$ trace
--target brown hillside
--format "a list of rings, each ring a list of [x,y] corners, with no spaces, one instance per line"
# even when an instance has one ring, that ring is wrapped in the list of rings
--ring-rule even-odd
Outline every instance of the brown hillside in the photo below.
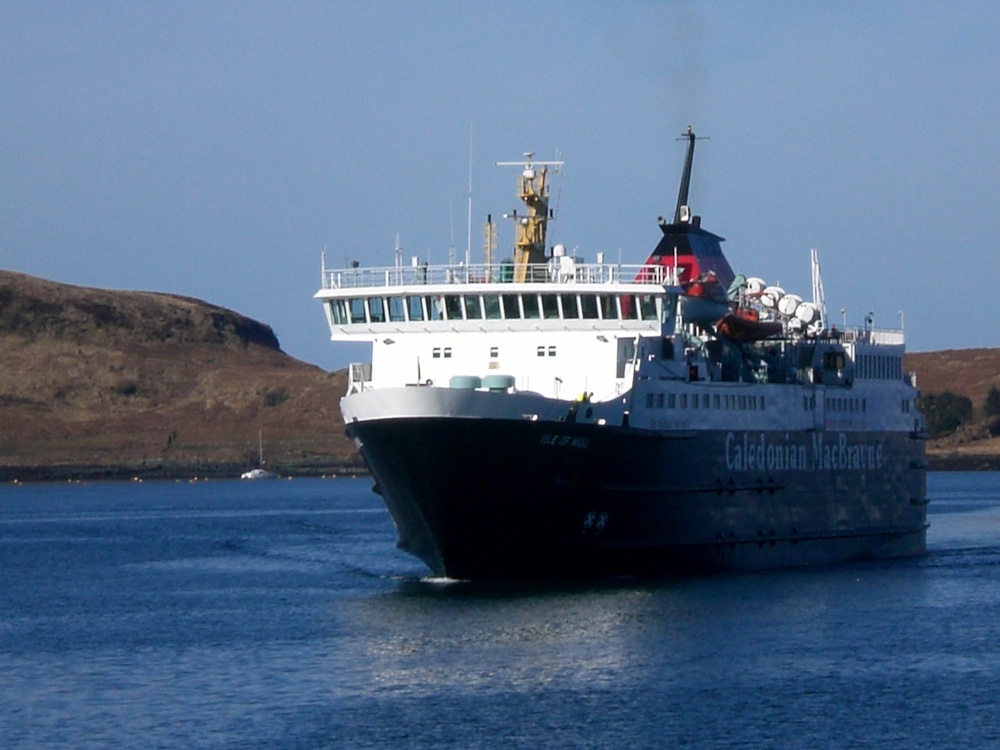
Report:
[[[271,328],[228,310],[193,299],[159,293],[95,290],[54,283],[22,274],[0,271],[0,475],[10,477],[43,475],[232,473],[256,463],[259,431],[263,436],[266,463],[279,470],[322,470],[358,464],[352,444],[345,437],[337,403],[344,390],[344,373],[330,374],[283,354]]]
[[[922,393],[937,393],[948,391],[971,398],[975,410],[981,408],[991,385],[1000,388],[1000,348],[968,349],[905,354],[905,369],[917,372],[917,383]]]
[[[905,369],[917,372],[917,384],[923,394],[947,392],[965,396],[972,401],[975,415],[980,416],[986,396],[992,386],[1000,387],[1000,349],[967,349],[905,354]],[[1000,470],[1000,439],[997,435],[998,423],[996,419],[982,419],[961,427],[953,434],[930,441],[926,445],[927,455],[933,468],[970,470],[979,469]]]

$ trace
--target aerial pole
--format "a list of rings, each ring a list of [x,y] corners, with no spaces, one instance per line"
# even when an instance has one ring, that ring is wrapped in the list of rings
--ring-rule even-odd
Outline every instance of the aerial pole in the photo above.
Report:
[[[467,238],[466,261],[466,268],[468,269],[471,263],[472,218],[472,147],[473,126],[470,121],[469,149],[468,170],[468,200],[467,223]]]

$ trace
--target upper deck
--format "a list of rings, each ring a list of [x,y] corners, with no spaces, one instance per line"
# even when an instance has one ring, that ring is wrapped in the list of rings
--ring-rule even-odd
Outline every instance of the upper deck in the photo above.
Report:
[[[497,284],[506,288],[515,281],[513,264],[456,264],[440,265],[418,264],[377,267],[354,267],[338,269],[327,269],[324,264],[322,275],[322,288],[316,297],[328,297],[355,294],[359,291],[380,291],[399,293],[408,287],[447,286],[458,284]],[[661,287],[674,284],[676,280],[670,267],[654,267],[638,264],[585,263],[568,256],[561,256],[542,264],[525,265],[524,280],[516,283],[534,285],[568,284],[577,285],[641,285],[645,287]]]

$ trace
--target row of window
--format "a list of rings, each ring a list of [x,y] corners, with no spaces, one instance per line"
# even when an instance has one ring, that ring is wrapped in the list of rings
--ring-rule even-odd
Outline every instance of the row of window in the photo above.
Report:
[[[704,394],[646,393],[646,408],[659,408],[749,410],[765,410],[765,397],[760,395],[736,394]]]
[[[535,294],[518,294],[412,295],[339,299],[330,300],[331,313],[334,324],[341,325],[434,320],[514,320],[527,319],[658,320],[656,298],[652,295],[636,295],[549,293]]]
[[[863,398],[852,398],[828,397],[824,399],[824,407],[827,412],[845,413],[856,412],[867,412],[867,400]],[[815,395],[803,395],[803,407],[805,411],[815,411],[817,402]]]
[[[903,364],[900,356],[859,354],[855,362],[856,377],[866,379],[879,379],[898,380],[903,378]]]
[[[825,408],[827,412],[841,413],[860,412],[867,412],[867,400],[862,398],[851,398],[829,397],[825,399]]]

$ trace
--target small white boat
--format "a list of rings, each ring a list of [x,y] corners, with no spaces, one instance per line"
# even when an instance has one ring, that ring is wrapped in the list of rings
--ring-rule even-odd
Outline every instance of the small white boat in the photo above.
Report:
[[[249,479],[253,480],[262,479],[276,479],[278,475],[262,468],[264,463],[262,445],[262,434],[259,430],[259,467],[252,469],[241,474],[241,479]]]
[[[277,475],[261,468],[256,468],[241,474],[241,479],[265,479],[276,478]]]

